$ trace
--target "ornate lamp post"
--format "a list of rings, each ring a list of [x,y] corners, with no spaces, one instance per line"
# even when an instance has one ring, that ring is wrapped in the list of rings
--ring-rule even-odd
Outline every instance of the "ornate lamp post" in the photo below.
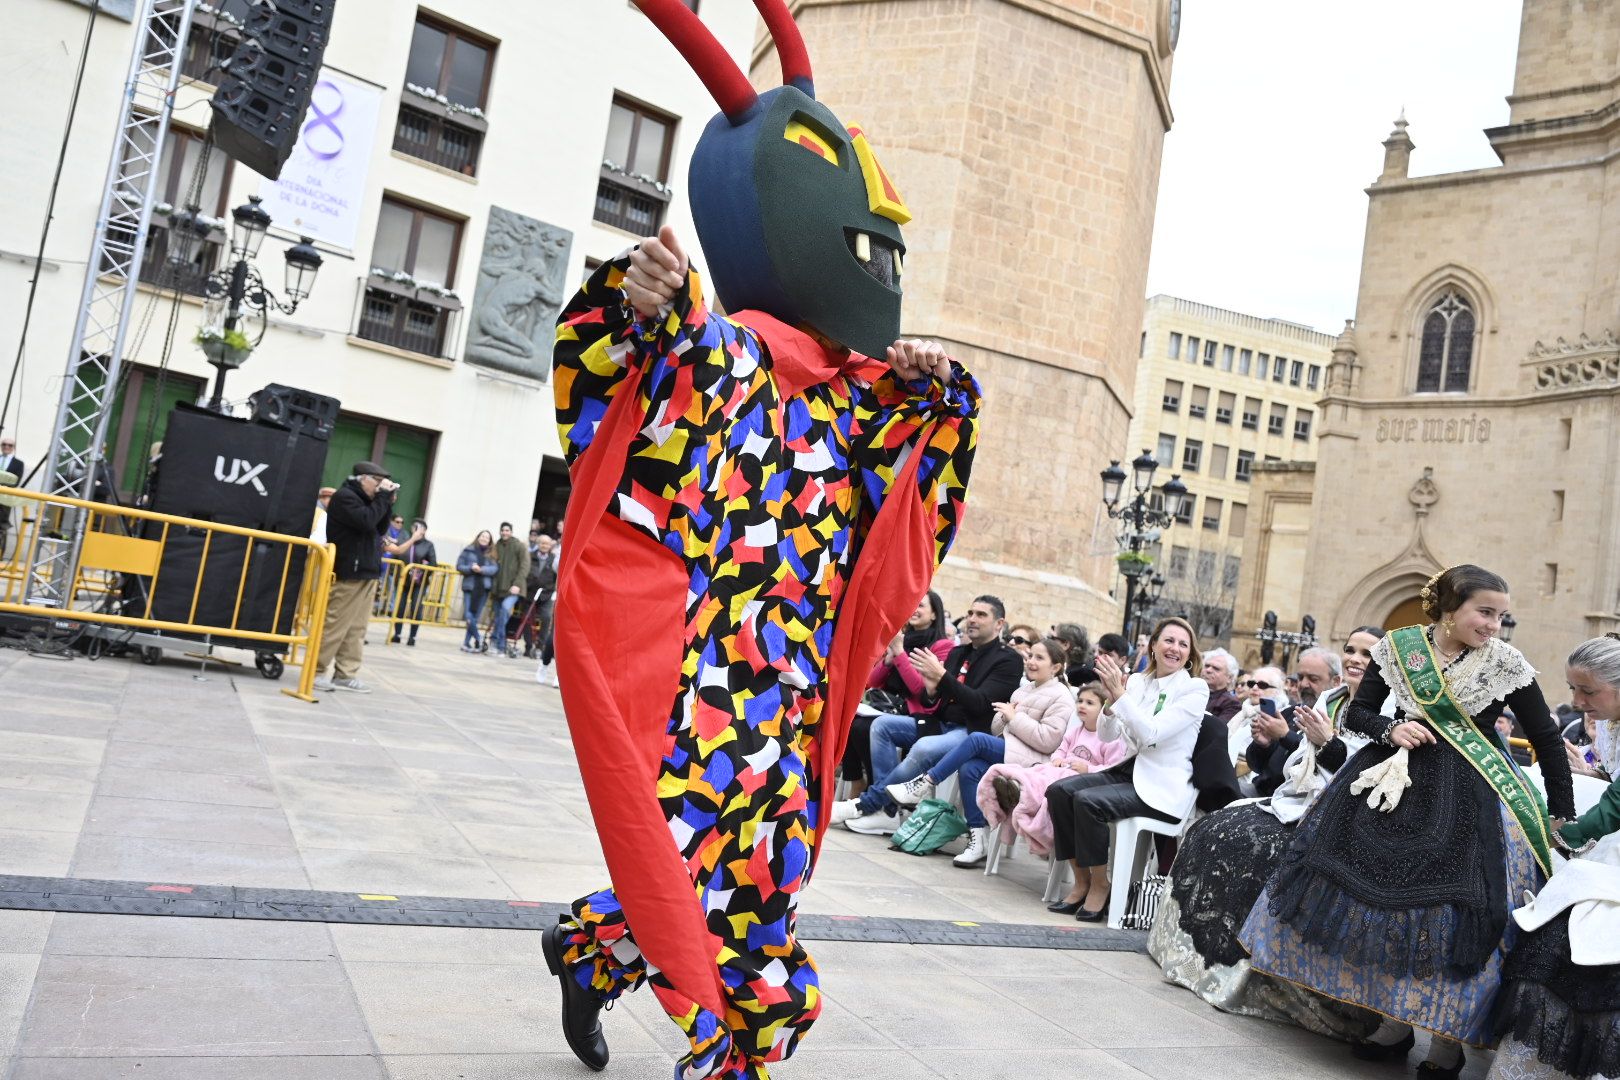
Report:
[[[1120,522],[1118,566],[1127,583],[1122,631],[1129,640],[1134,620],[1139,614],[1137,593],[1142,580],[1152,575],[1154,559],[1152,552],[1159,542],[1161,530],[1169,528],[1180,514],[1188,491],[1176,474],[1160,488],[1164,508],[1156,509],[1149,503],[1158,464],[1149,451],[1145,449],[1131,464],[1129,476],[1116,459],[1100,474],[1103,485],[1103,499],[1109,517]],[[1164,578],[1154,575],[1148,585],[1162,588]]]
[[[209,275],[204,284],[205,322],[196,339],[217,374],[208,408],[217,412],[224,412],[223,389],[227,373],[241,365],[263,338],[270,307],[289,315],[309,296],[323,260],[308,236],[285,251],[285,301],[279,299],[267,288],[254,261],[273,220],[256,195],[232,211],[230,245],[231,265]],[[172,224],[170,258],[178,265],[190,265],[209,230],[193,205],[175,216]],[[240,328],[244,317],[258,319],[257,331],[250,339]]]
[[[1511,614],[1505,614],[1502,618],[1500,627],[1499,636],[1504,643],[1511,643],[1517,623],[1516,618]]]

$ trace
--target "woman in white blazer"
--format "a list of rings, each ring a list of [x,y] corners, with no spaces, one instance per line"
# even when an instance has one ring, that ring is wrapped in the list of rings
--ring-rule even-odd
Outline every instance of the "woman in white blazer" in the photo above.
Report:
[[[1132,755],[1111,768],[1052,783],[1046,794],[1055,839],[1053,857],[1072,860],[1077,882],[1069,900],[1049,906],[1055,913],[1074,913],[1080,922],[1098,922],[1107,917],[1109,823],[1127,818],[1145,816],[1180,822],[1194,805],[1192,756],[1208,700],[1209,686],[1201,677],[1201,660],[1192,628],[1183,618],[1161,619],[1149,639],[1150,662],[1147,671],[1127,676],[1124,666],[1106,655],[1099,655],[1096,672],[1110,700],[1098,726],[1103,739],[1125,739]]]

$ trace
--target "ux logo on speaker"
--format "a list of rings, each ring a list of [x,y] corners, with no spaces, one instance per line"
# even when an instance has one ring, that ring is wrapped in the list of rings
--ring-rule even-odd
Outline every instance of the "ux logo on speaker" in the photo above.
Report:
[[[267,496],[267,490],[258,477],[268,468],[267,464],[254,464],[242,459],[231,459],[227,472],[227,460],[222,456],[217,456],[214,472],[216,479],[222,482],[244,486],[251,484],[261,496]]]

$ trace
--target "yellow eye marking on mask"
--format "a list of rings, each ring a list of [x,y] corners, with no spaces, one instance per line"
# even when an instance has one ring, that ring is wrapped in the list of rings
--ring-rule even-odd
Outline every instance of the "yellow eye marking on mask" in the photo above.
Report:
[[[862,171],[869,197],[869,208],[871,212],[901,225],[910,223],[912,216],[903,199],[878,161],[862,129],[852,125],[848,130],[852,138],[852,144]]]
[[[815,153],[832,164],[837,166],[840,162],[836,150],[820,135],[807,125],[795,120],[788,123],[783,136],[786,140],[797,144]]]

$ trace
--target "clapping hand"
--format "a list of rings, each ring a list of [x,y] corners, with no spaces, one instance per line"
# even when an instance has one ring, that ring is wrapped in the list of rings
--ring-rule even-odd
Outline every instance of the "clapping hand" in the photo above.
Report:
[[[1318,708],[1301,706],[1294,714],[1306,738],[1317,748],[1325,746],[1334,736],[1332,722],[1324,711]]]
[[[1127,674],[1122,664],[1109,653],[1099,653],[1095,662],[1096,673],[1106,693],[1110,704],[1124,697]]]
[[[994,703],[993,707],[997,715],[1006,723],[1010,723],[1016,714],[1015,708],[1011,703],[1005,702]]]
[[[935,652],[931,648],[920,647],[913,650],[909,655],[917,671],[925,680],[936,684],[945,675],[945,668]]]

